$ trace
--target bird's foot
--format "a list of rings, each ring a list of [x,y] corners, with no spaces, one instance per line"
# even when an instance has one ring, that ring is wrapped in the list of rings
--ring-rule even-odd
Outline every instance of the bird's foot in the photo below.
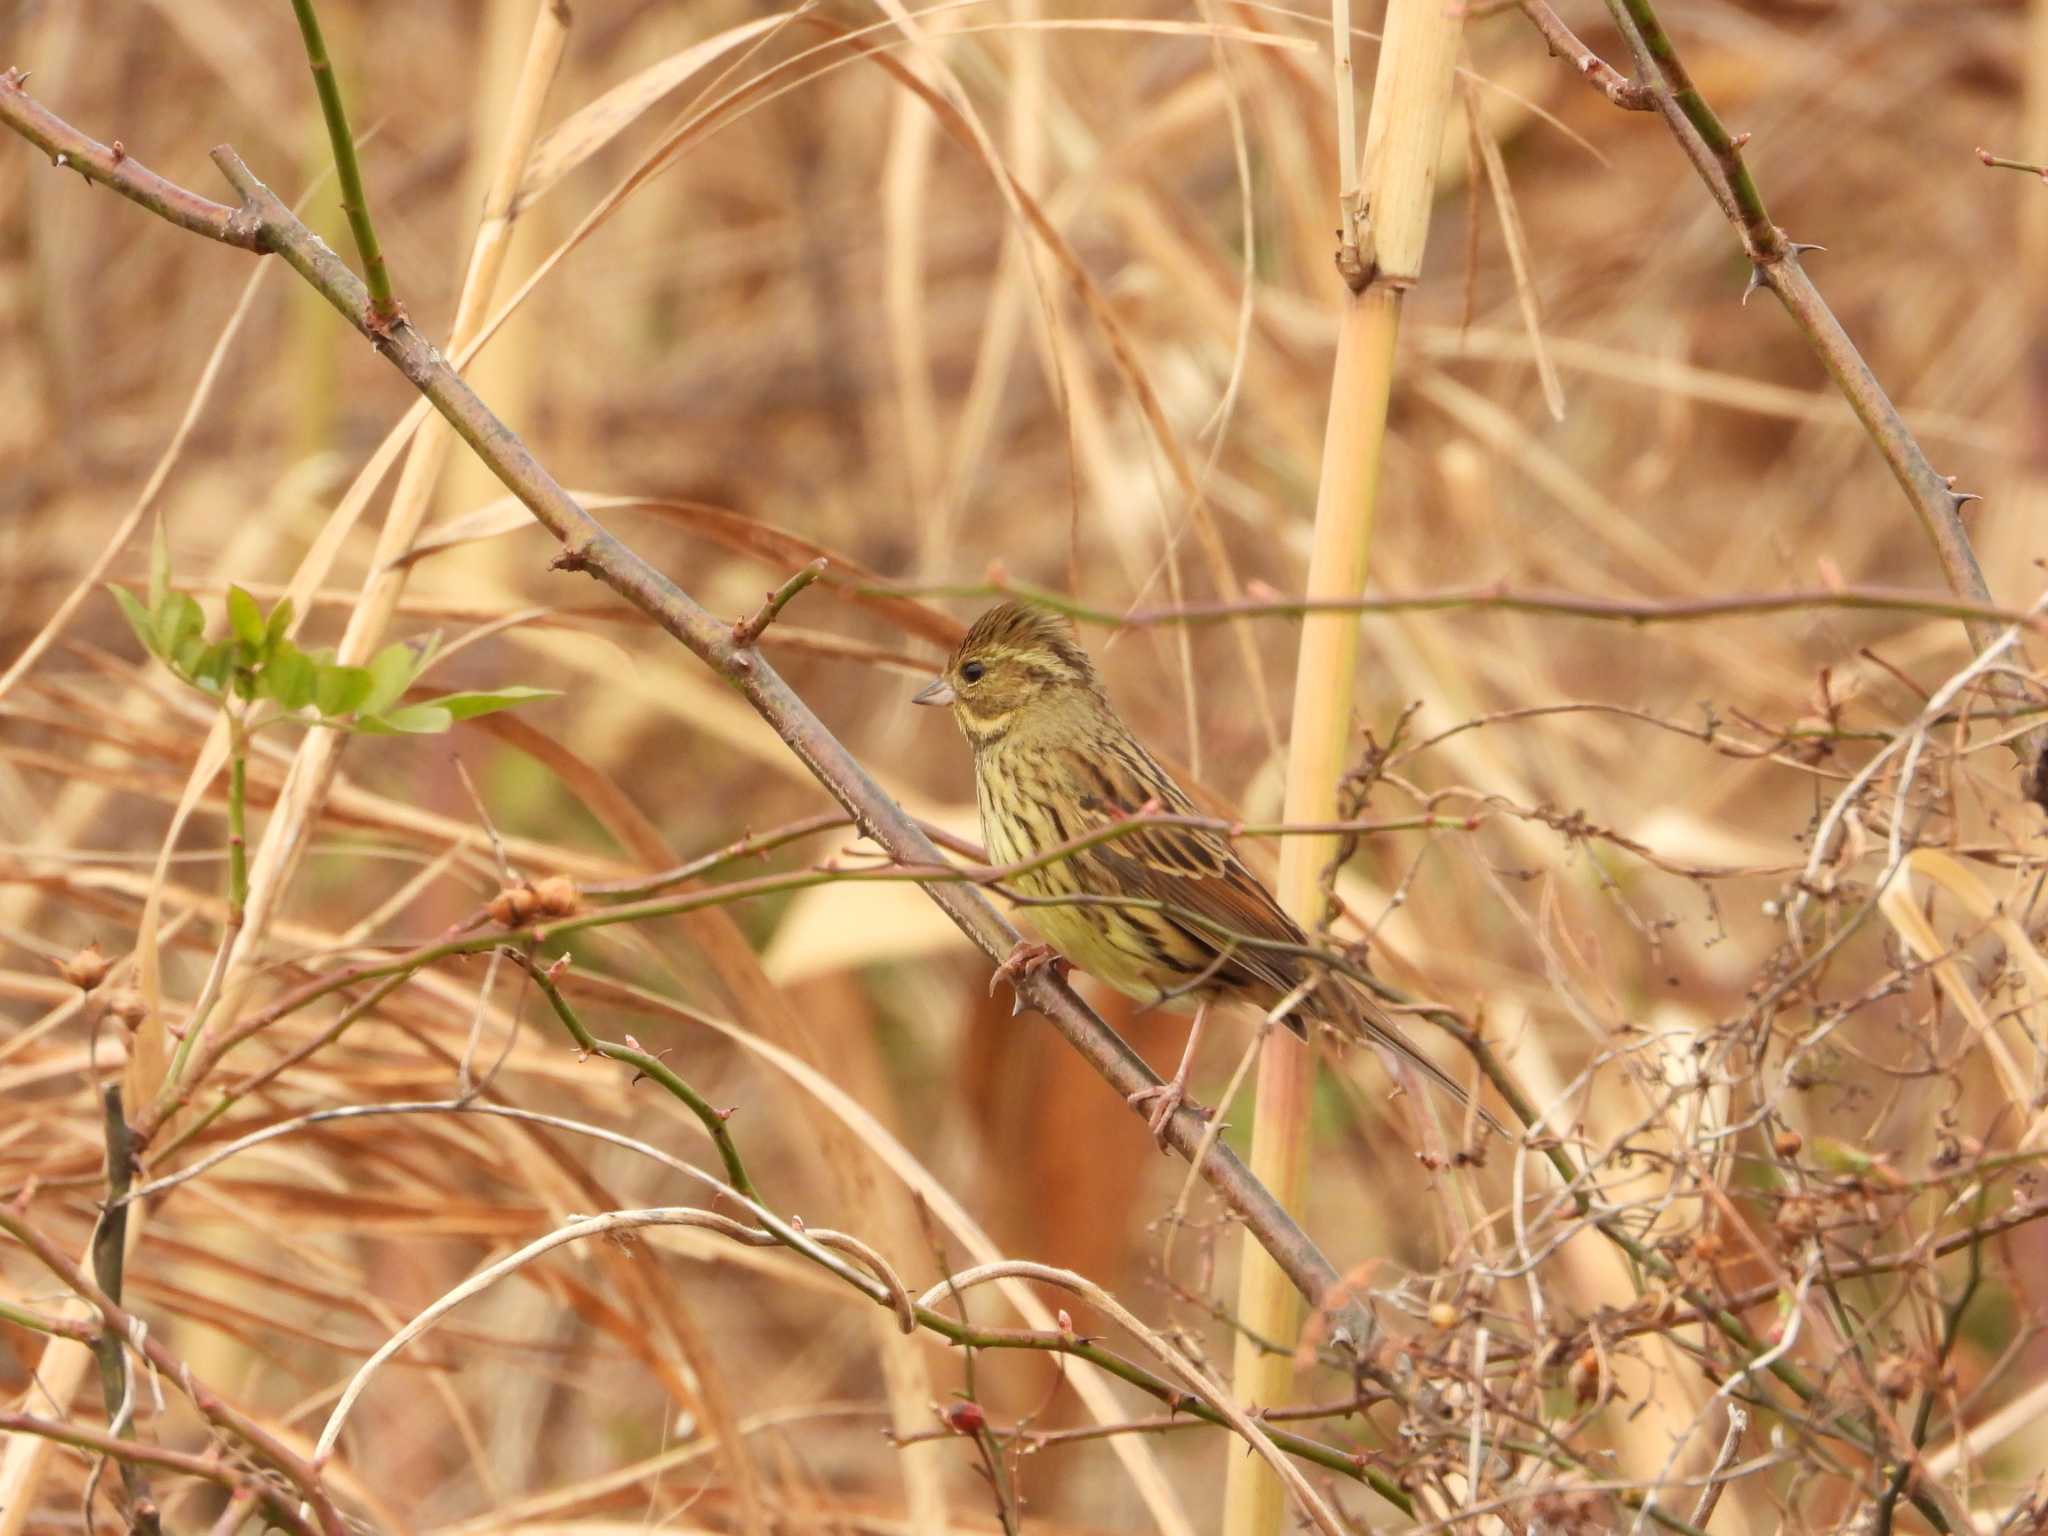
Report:
[[[993,997],[999,985],[1008,982],[1014,990],[1022,979],[1027,979],[1049,968],[1063,979],[1071,969],[1070,963],[1050,945],[1042,942],[1020,942],[1005,960],[995,968],[989,984],[989,995]],[[1018,994],[1013,1007],[1013,1017],[1023,1009],[1023,998]]]
[[[1206,1119],[1212,1111],[1187,1099],[1185,1078],[1177,1074],[1174,1079],[1162,1084],[1137,1091],[1127,1096],[1127,1102],[1135,1109],[1145,1109],[1150,1105],[1146,1124],[1162,1152],[1168,1151],[1167,1126],[1175,1113],[1184,1105],[1201,1118]]]

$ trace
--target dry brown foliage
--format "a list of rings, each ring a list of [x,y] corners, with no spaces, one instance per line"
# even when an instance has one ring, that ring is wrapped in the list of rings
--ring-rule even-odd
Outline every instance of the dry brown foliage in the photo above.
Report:
[[[1236,1240],[1215,1207],[1050,1032],[984,995],[987,967],[913,885],[835,880],[548,940],[654,870],[792,823],[808,829],[706,879],[857,865],[849,831],[786,747],[686,654],[597,587],[548,568],[555,550],[459,451],[436,479],[388,638],[444,637],[435,689],[535,683],[562,697],[435,736],[349,739],[282,898],[209,1031],[244,1031],[143,1152],[157,1178],[268,1126],[289,1128],[147,1203],[122,1298],[171,1358],[300,1457],[365,1359],[439,1297],[579,1215],[697,1205],[717,1219],[563,1245],[483,1289],[372,1379],[321,1477],[346,1516],[387,1532],[1206,1530],[1237,1436],[1060,1358],[1077,1335],[1186,1390],[1162,1351],[1223,1362]],[[1304,1349],[1297,1466],[1321,1497],[1371,1529],[1631,1530],[1659,1517],[1716,1531],[2048,1528],[2044,963],[2041,821],[2010,748],[2042,698],[2027,637],[1983,667],[1953,617],[1834,606],[1645,627],[1459,603],[1367,619],[1352,808],[1371,824],[1334,880],[1337,938],[1488,1042],[1545,1118],[1524,1146],[1450,1124],[1472,1158],[1424,1167],[1376,1061],[1332,1058],[1304,1222],[1385,1325],[1363,1371]],[[764,634],[763,650],[906,807],[971,837],[965,749],[907,696],[976,602],[927,592],[1016,578],[1110,612],[1300,585],[1330,366],[1333,111],[1316,18],[1261,4],[1124,12],[962,5],[919,13],[960,94],[888,23],[849,9],[776,22],[726,4],[581,6],[522,182],[502,300],[573,239],[468,371],[483,398],[629,543],[734,620],[820,553],[831,566]],[[97,562],[139,587],[159,514],[181,579],[217,619],[229,582],[269,600],[304,580],[307,645],[336,642],[372,580],[411,393],[290,274],[180,232],[0,142],[0,995],[0,1202],[78,1262],[107,1189],[100,1088],[161,1073],[226,943],[226,778],[201,765],[213,713],[141,653],[103,593],[50,622]],[[1381,593],[1498,582],[1659,604],[1845,584],[1941,591],[1928,544],[1840,396],[1768,298],[1743,305],[1739,246],[1659,123],[1590,91],[1511,8],[1477,7],[1468,27],[1474,122],[1452,124],[1429,280],[1411,296],[1372,577]],[[2048,59],[2022,6],[1712,4],[1666,16],[1790,234],[1829,246],[1807,265],[1938,464],[1987,497],[1969,526],[1998,604],[2037,600],[2048,192],[1971,152],[2048,156]],[[210,197],[218,141],[296,199],[330,164],[288,8],[110,2],[14,8],[0,50],[56,112]],[[446,340],[536,7],[380,3],[328,7],[385,255],[412,322]],[[1132,722],[1236,816],[1276,816],[1294,626],[1267,619],[1087,632]],[[701,1118],[634,1067],[575,1049],[540,979],[479,941],[374,994],[363,969],[509,920],[590,1031],[668,1067],[718,1111],[764,1204],[855,1271],[923,1290],[999,1253],[1075,1272],[1099,1290],[966,1290],[969,1319],[1053,1349],[955,1349],[790,1248],[734,1241],[746,1211],[645,1150],[724,1172]],[[121,1434],[165,1449],[146,1477],[166,1529],[231,1528],[278,1459],[196,1411],[168,1367],[139,1368]],[[14,1241],[0,1248],[0,1407],[105,1430],[97,1377],[52,1402],[70,1294]],[[129,1494],[85,1449],[18,1434],[0,1448],[2,1531],[113,1529]],[[247,770],[251,845],[286,799],[298,728],[261,734]],[[1155,1064],[1171,1062],[1181,1024],[1104,999],[1107,1015]],[[957,133],[963,102],[1045,224],[1036,232]],[[1218,1029],[1197,1091],[1218,1098],[1250,1033]],[[1449,1034],[1415,1023],[1447,1071],[1479,1081]],[[307,214],[344,251],[346,230],[323,181]],[[554,1115],[635,1145],[483,1110]],[[1528,245],[1518,288],[1500,206]]]

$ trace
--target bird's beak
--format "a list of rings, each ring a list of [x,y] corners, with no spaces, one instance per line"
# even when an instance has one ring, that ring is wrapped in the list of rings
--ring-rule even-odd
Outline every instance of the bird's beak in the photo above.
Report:
[[[955,700],[954,690],[944,676],[935,678],[912,698],[913,704],[932,706],[951,706]]]

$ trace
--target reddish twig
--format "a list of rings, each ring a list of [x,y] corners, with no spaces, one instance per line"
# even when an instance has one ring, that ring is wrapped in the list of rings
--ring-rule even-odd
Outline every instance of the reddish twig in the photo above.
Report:
[[[2033,174],[2044,181],[2048,181],[2048,165],[2039,164],[1997,156],[1979,146],[1975,152],[1982,163],[1987,167],[2017,170]]]
[[[1624,75],[1603,60],[1577,37],[1545,0],[1517,0],[1523,13],[1545,38],[1553,55],[1567,59],[1590,84],[1623,110],[1654,111],[1657,105],[1654,91],[1642,82]]]

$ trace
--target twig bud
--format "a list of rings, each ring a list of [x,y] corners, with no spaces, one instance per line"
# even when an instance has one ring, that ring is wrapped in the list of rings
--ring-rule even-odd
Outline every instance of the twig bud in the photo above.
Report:
[[[533,885],[523,884],[503,888],[486,906],[487,916],[504,927],[520,927],[529,922],[541,909],[541,900]]]
[[[574,881],[566,876],[557,875],[545,878],[535,883],[531,888],[542,914],[554,918],[573,916],[581,909],[580,894]]]
[[[65,960],[57,963],[56,968],[63,980],[85,992],[91,992],[105,980],[111,966],[100,950],[98,942],[94,941]]]

